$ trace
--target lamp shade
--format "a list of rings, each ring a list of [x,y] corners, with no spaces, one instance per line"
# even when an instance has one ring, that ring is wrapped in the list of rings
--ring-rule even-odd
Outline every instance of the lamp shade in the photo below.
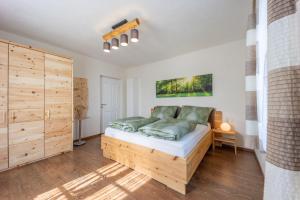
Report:
[[[229,123],[223,122],[220,126],[221,130],[226,131],[230,131],[231,129],[231,125]]]
[[[131,42],[134,42],[135,43],[139,41],[139,33],[137,29],[132,29],[131,32]]]
[[[119,40],[117,38],[113,38],[111,42],[111,46],[113,46],[110,48],[115,49],[119,49]]]
[[[107,53],[111,52],[110,51],[110,43],[108,42],[104,42],[103,45],[103,51]]]
[[[122,34],[120,37],[120,42],[121,46],[127,46],[128,44],[128,35],[126,34]]]

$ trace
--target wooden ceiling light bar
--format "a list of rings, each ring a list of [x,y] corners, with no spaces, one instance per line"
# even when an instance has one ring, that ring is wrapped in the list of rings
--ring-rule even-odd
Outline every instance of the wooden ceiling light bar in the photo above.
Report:
[[[104,41],[108,41],[132,29],[133,29],[137,28],[140,24],[139,18],[138,20],[137,18],[133,20],[124,24],[108,33],[104,34],[102,37]]]

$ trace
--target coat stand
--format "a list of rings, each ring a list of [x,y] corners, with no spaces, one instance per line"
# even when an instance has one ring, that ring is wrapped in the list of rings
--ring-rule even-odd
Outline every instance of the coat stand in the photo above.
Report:
[[[86,118],[80,119],[82,118],[78,119],[78,127],[79,125],[78,129],[79,135],[78,136],[78,140],[74,142],[74,146],[80,146],[85,144],[87,142],[83,140],[82,141],[81,134],[81,129],[82,125],[81,127],[82,121],[82,120]]]

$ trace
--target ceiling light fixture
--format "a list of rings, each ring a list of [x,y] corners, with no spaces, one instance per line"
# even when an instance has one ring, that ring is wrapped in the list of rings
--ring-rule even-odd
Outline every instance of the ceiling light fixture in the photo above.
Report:
[[[120,42],[121,46],[128,46],[128,35],[126,34],[122,34],[120,37],[120,41],[122,42]]]
[[[139,41],[139,32],[137,28],[140,24],[139,18],[138,20],[137,18],[129,22],[125,19],[118,23],[112,26],[113,30],[110,32],[103,35],[102,38],[104,42],[103,45],[103,50],[106,52],[110,52],[110,44],[108,41],[112,40],[111,41],[111,48],[114,49],[118,49],[119,47],[119,42],[118,37],[120,37],[120,42],[121,46],[127,46],[128,44],[128,36],[126,33],[130,31],[131,41],[131,42],[135,42],[135,43]]]
[[[137,29],[132,29],[131,32],[131,42],[134,42],[135,43],[139,41],[139,33]]]
[[[103,51],[107,53],[111,52],[110,51],[110,43],[108,42],[104,42],[103,45]]]
[[[117,38],[113,38],[111,42],[111,48],[117,50],[115,49],[119,49],[119,40]]]

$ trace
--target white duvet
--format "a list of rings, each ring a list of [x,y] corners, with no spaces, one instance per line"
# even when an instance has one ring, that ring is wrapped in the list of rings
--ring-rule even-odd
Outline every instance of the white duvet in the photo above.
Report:
[[[153,149],[158,150],[171,155],[186,158],[193,149],[201,139],[204,135],[205,136],[210,129],[210,124],[209,126],[198,124],[195,129],[195,130],[187,134],[178,141],[171,141],[140,135],[137,133],[132,133],[116,129],[108,127],[105,131],[105,135],[117,139],[127,142],[135,144],[140,145]]]

